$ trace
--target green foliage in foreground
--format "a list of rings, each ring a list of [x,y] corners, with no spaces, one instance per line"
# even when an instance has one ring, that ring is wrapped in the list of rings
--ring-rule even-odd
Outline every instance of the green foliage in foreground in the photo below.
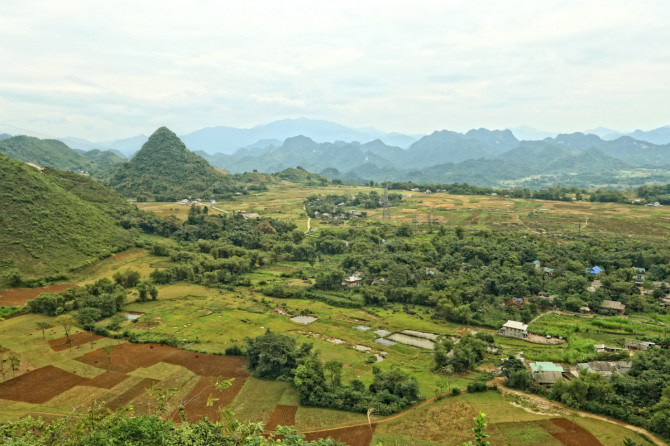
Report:
[[[45,446],[49,445],[70,446],[236,446],[262,446],[280,444],[288,446],[336,446],[336,442],[330,439],[307,442],[294,428],[279,426],[275,435],[268,437],[263,436],[263,423],[244,423],[233,420],[213,422],[206,418],[196,423],[183,422],[179,424],[153,416],[143,415],[133,416],[120,412],[109,414],[99,411],[92,410],[84,416],[79,418],[57,420],[50,424],[29,417],[10,423],[0,425],[0,443],[6,446]]]

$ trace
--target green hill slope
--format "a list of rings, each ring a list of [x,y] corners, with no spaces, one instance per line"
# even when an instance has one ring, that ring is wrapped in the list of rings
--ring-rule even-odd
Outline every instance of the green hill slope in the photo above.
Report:
[[[224,198],[241,189],[233,178],[216,170],[203,158],[189,151],[180,139],[167,128],[161,127],[154,133],[130,162],[119,167],[108,181],[110,186],[126,197],[142,197],[159,201],[172,201],[190,196],[204,198]]]
[[[31,162],[38,165],[62,170],[87,171],[91,169],[91,163],[88,159],[76,152],[60,141],[46,139],[44,140],[27,136],[16,136],[0,141],[0,152],[11,158],[21,161],[27,162]]]
[[[139,212],[121,197],[104,186],[87,177],[73,173],[46,168],[43,173],[25,164],[0,154],[0,254],[0,267],[5,273],[14,268],[25,277],[36,277],[68,270],[82,265],[92,258],[124,249],[132,243],[137,233],[133,230],[126,230],[120,226],[116,214]]]

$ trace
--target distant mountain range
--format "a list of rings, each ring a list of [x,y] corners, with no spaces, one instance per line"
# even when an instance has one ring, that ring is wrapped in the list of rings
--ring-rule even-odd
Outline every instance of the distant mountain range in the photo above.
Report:
[[[242,148],[253,148],[270,145],[280,145],[288,138],[300,135],[306,136],[318,142],[357,141],[364,143],[379,139],[390,145],[406,148],[421,137],[421,135],[407,135],[399,133],[388,133],[372,128],[357,129],[341,125],[333,122],[303,118],[276,121],[246,129],[222,126],[204,128],[194,132],[179,136],[191,151],[201,151],[211,154],[219,153],[230,154]],[[98,142],[92,142],[78,137],[67,137],[59,139],[74,149],[87,150],[97,149],[114,151],[130,159],[142,146],[149,139],[145,134],[117,140]]]
[[[612,141],[606,141],[595,135],[579,133],[563,134],[537,141],[519,141],[510,130],[497,130],[477,129],[464,134],[448,131],[439,131],[423,137],[406,149],[387,145],[378,140],[363,144],[356,142],[319,143],[304,136],[287,138],[282,145],[241,149],[230,155],[222,153],[211,155],[201,151],[197,152],[215,166],[234,172],[257,170],[265,172],[274,172],[290,167],[299,166],[326,176],[351,181],[382,180],[412,181],[422,183],[449,182],[465,182],[485,186],[499,186],[503,184],[526,184],[535,182],[538,187],[556,182],[560,182],[588,186],[617,183],[621,181],[617,176],[626,176],[626,172],[635,171],[644,178],[662,176],[670,163],[670,145],[656,145],[624,136]]]
[[[250,129],[223,127],[208,128],[183,136],[184,143],[171,132],[170,144],[151,144],[155,156],[161,155],[162,168],[156,169],[152,164],[157,158],[135,157],[130,164],[117,156],[117,151],[90,150],[91,147],[113,146],[127,154],[147,138],[142,135],[97,145],[77,138],[66,138],[78,150],[72,150],[60,141],[18,137],[0,140],[0,152],[21,160],[68,170],[91,170],[98,179],[113,182],[117,190],[128,196],[139,194],[161,196],[170,188],[170,195],[180,195],[192,189],[203,196],[218,193],[208,187],[182,188],[166,180],[160,179],[161,187],[142,185],[131,167],[142,160],[141,170],[145,180],[159,170],[172,171],[178,178],[183,170],[172,168],[186,161],[195,166],[204,158],[214,166],[231,173],[256,171],[270,173],[298,166],[329,178],[355,182],[392,180],[422,183],[466,182],[483,186],[525,186],[539,188],[557,184],[585,187],[610,186],[617,187],[670,181],[670,143],[658,144],[624,135],[611,139],[614,130],[600,127],[585,133],[559,134],[536,140],[525,140],[517,135],[546,134],[528,127],[506,130],[473,129],[465,133],[442,130],[420,137],[379,132],[373,129],[353,129],[326,121],[297,119],[279,121]],[[647,132],[633,132],[650,139],[661,140],[670,126]],[[222,183],[216,189],[225,194],[237,189],[235,185]],[[186,159],[187,146],[196,158]],[[181,148],[173,153],[158,146],[174,149],[177,144]],[[212,147],[224,147],[221,152],[212,153]],[[303,130],[318,137],[295,133]],[[202,178],[201,185],[215,180]],[[365,140],[381,133],[381,138]],[[387,141],[400,141],[397,145]],[[235,150],[229,149],[243,144]]]

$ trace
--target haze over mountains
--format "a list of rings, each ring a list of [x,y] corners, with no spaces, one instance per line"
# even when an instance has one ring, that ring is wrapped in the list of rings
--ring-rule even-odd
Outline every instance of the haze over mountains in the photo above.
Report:
[[[407,148],[425,135],[409,135],[393,132],[386,132],[373,128],[352,128],[334,122],[304,118],[280,120],[247,128],[238,128],[226,126],[208,127],[179,136],[190,150],[204,152],[210,154],[232,154],[241,149],[264,148],[270,146],[279,147],[288,137],[305,136],[318,143],[341,141],[367,143],[378,139],[389,146]],[[71,148],[86,151],[94,149],[109,150],[130,159],[148,139],[148,135],[143,134],[110,141],[91,142],[85,139],[72,136],[59,139]],[[637,130],[629,134],[612,129],[601,127],[585,130],[581,133],[596,135],[605,140],[611,141],[623,136],[630,136],[635,139],[658,145],[670,144],[670,125],[647,131]],[[558,133],[539,130],[526,125],[508,129],[519,140],[540,140],[557,137]],[[2,133],[0,140],[10,136]]]
[[[118,156],[121,151],[127,154],[134,152],[136,145],[148,139],[142,135],[109,143],[119,150],[105,151],[91,148],[102,146],[77,138],[65,138],[76,150],[57,140],[42,140],[25,136],[0,138],[0,152],[19,160],[66,170],[85,171],[113,186],[127,196],[141,195],[158,197],[180,195],[188,191],[178,187],[197,177],[198,188],[188,188],[206,196],[236,191],[212,170],[203,176],[207,163],[231,173],[258,171],[271,173],[298,166],[333,179],[354,182],[393,180],[420,183],[442,183],[465,182],[480,186],[541,188],[553,185],[588,187],[625,187],[670,180],[670,143],[657,144],[627,136],[612,138],[613,130],[605,128],[592,129],[590,134],[580,133],[561,134],[533,141],[520,140],[511,130],[472,129],[464,134],[443,129],[421,137],[381,132],[374,129],[354,129],[330,122],[304,119],[278,121],[249,129],[226,127],[207,128],[179,137],[170,131],[169,144],[150,143],[155,156],[149,161],[138,155],[130,163]],[[670,141],[670,126],[646,132],[636,131],[642,137],[659,141]],[[172,171],[172,178],[158,181],[162,186],[157,188],[152,177]],[[525,127],[516,132],[527,135],[538,131]],[[201,172],[195,176],[182,174],[193,170]],[[219,185],[204,187],[208,183]]]

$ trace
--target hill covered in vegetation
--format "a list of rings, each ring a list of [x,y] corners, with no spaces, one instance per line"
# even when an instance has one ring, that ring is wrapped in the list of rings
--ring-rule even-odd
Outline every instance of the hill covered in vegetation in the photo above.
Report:
[[[130,162],[119,167],[109,179],[109,185],[124,196],[161,201],[173,201],[190,196],[204,198],[225,198],[243,189],[231,177],[216,170],[203,158],[189,151],[177,135],[165,127],[161,127],[154,133]]]
[[[94,177],[115,165],[126,161],[122,158],[109,151],[92,150],[88,152],[80,151],[75,151],[59,140],[47,139],[42,139],[26,136],[17,136],[0,140],[0,152],[11,158],[21,161],[33,163],[37,165],[56,169],[90,173]]]
[[[0,216],[0,264],[6,274],[0,280],[6,281],[9,274],[17,270],[25,278],[57,273],[83,265],[89,259],[103,257],[131,246],[138,232],[131,226],[139,226],[136,219],[142,217],[140,211],[103,185],[83,175],[47,168],[41,171],[0,154],[0,202],[2,209]]]

